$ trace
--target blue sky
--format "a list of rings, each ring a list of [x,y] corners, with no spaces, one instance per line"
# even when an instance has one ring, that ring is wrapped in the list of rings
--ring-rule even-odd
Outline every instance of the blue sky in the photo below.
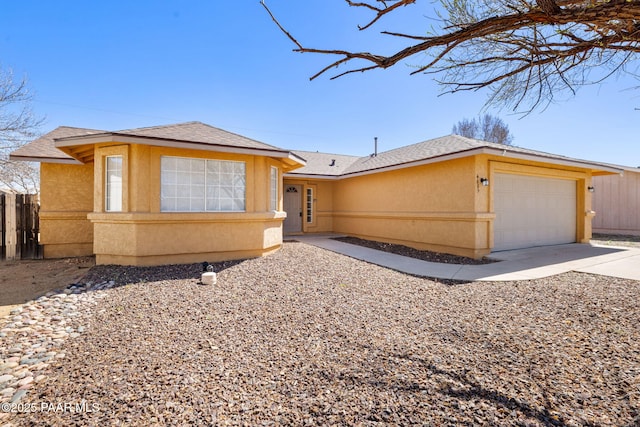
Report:
[[[308,78],[332,61],[328,56],[294,53],[292,43],[278,30],[257,0],[211,1],[144,0],[103,2],[22,0],[4,3],[0,21],[0,66],[12,68],[18,76],[26,75],[35,94],[34,111],[45,118],[44,132],[61,125],[113,130],[197,120],[284,148],[362,155],[373,152],[373,137],[378,137],[381,151],[449,134],[454,124],[464,117],[471,118],[481,113],[487,94],[482,92],[441,95],[441,90],[429,75],[409,76],[411,62],[391,69],[347,76],[331,81],[328,74],[310,82]],[[515,145],[592,160],[640,167],[638,136],[640,123],[640,90],[638,81],[622,76],[598,86],[581,89],[575,97],[561,96],[562,101],[522,118],[506,110],[488,109],[508,123]],[[358,32],[355,25],[367,22],[368,13],[348,7],[342,0],[266,0],[282,24],[308,47],[362,49],[390,54],[400,41],[378,35],[381,30],[425,31],[435,23],[432,1],[423,1],[404,9],[399,16],[379,22],[367,32]]]

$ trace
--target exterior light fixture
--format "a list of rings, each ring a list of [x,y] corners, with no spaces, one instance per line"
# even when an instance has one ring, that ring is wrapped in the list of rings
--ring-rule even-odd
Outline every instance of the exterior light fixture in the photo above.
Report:
[[[482,186],[489,186],[489,180],[486,178],[480,178],[479,180]]]
[[[595,192],[595,188],[592,186],[588,186],[588,188],[587,188],[590,193],[594,193]]]

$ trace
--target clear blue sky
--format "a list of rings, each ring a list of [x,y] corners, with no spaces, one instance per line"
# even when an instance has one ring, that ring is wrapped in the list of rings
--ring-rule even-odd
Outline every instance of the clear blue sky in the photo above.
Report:
[[[97,2],[20,0],[3,2],[0,18],[0,66],[11,67],[18,76],[27,75],[35,95],[34,112],[47,118],[43,132],[61,125],[113,130],[197,120],[284,148],[362,155],[373,152],[373,137],[378,137],[381,151],[449,134],[457,121],[478,116],[488,94],[480,92],[437,96],[442,92],[429,75],[409,76],[409,64],[386,70],[353,75],[330,81],[327,75],[311,82],[308,78],[330,62],[330,56],[292,53],[293,44],[277,29],[257,0],[211,1],[146,0]],[[639,167],[640,92],[638,80],[618,77],[598,86],[580,90],[576,97],[562,96],[566,100],[522,118],[504,110],[487,110],[508,123],[515,145],[592,160]],[[434,23],[433,2],[424,0],[404,9],[399,17],[381,21],[365,33],[358,32],[355,25],[367,22],[368,14],[347,6],[343,0],[266,0],[281,22],[304,44],[310,47],[363,49],[389,54],[399,42],[376,34],[382,30],[405,31],[405,26],[424,32]]]

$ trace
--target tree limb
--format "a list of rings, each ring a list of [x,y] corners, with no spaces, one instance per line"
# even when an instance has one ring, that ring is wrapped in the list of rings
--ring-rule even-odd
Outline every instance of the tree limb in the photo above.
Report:
[[[519,105],[528,92],[534,89],[541,91],[533,102],[534,106],[544,98],[553,99],[553,91],[561,87],[574,91],[574,87],[587,83],[586,77],[593,68],[602,67],[623,70],[622,65],[635,59],[640,50],[640,0],[522,0],[518,2],[503,0],[493,2],[478,0],[440,0],[449,16],[442,18],[442,33],[431,36],[413,35],[397,31],[382,31],[384,35],[416,41],[391,54],[383,55],[366,52],[354,52],[336,49],[318,49],[306,47],[285,30],[262,0],[262,4],[278,27],[295,45],[295,52],[335,55],[339,57],[310,78],[315,79],[335,67],[347,65],[359,60],[368,63],[336,74],[331,79],[353,73],[388,68],[422,53],[432,57],[425,65],[418,66],[410,73],[446,73],[448,78],[441,80],[442,84],[453,87],[452,92],[490,87],[499,92],[493,99],[512,102]],[[365,8],[375,13],[374,18],[360,30],[368,28],[384,16],[417,1],[413,0],[399,0],[390,5],[381,0],[364,2],[345,0],[349,6]]]

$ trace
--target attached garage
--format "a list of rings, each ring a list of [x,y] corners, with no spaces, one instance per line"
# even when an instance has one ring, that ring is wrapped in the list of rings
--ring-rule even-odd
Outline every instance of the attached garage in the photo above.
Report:
[[[303,233],[332,232],[373,240],[404,245],[418,249],[479,258],[496,251],[572,243],[588,243],[591,237],[593,176],[620,174],[621,168],[543,152],[450,135],[364,157],[359,157],[313,152],[296,152],[298,156],[306,160],[306,165],[284,176],[284,189],[298,185],[302,193],[291,207],[285,202],[288,217],[284,224],[285,233],[290,229],[287,221],[291,219],[291,228]],[[307,191],[313,188],[319,190],[309,197]],[[299,225],[301,207],[303,216]]]
[[[576,180],[563,179],[511,174],[495,173],[493,187],[494,195],[494,211],[496,215],[494,223],[494,251],[515,249],[538,246],[571,243],[576,242],[576,208],[577,204],[576,195]]]

